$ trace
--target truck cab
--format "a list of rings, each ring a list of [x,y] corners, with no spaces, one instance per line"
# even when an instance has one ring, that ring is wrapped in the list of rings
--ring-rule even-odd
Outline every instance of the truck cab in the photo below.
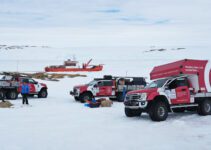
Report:
[[[74,96],[76,100],[80,100],[81,102],[85,102],[85,100],[89,100],[93,98],[91,97],[107,97],[115,95],[115,86],[113,81],[111,80],[94,80],[88,83],[89,84],[79,85],[74,87],[72,92],[69,93]]]
[[[31,78],[25,77],[19,77],[18,80],[20,84],[19,88],[18,89],[18,93],[22,92],[21,91],[21,84],[22,86],[23,82],[25,82],[29,85],[30,91],[29,95],[33,96],[36,95],[39,97],[37,98],[47,98],[48,94],[47,89],[48,89],[46,84],[42,83],[40,83]]]
[[[153,69],[150,75],[153,81],[144,88],[146,89],[128,92],[124,102],[125,106],[125,112],[126,116],[131,117],[136,116],[140,116],[143,111],[149,113],[150,117],[153,121],[164,121],[167,117],[169,112],[183,112],[187,110],[197,110],[200,115],[211,115],[211,91],[209,90],[210,86],[210,80],[207,85],[205,78],[210,78],[210,68],[206,69],[208,65],[208,61],[192,60],[183,60],[180,61],[156,67]],[[205,70],[209,70],[207,75]]]

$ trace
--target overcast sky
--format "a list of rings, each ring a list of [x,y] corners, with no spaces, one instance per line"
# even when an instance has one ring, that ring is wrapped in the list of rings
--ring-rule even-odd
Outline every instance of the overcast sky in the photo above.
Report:
[[[122,39],[119,43],[127,41],[130,39],[134,41],[130,44],[144,42],[160,43],[162,39],[163,45],[166,41],[172,44],[193,44],[197,42],[201,45],[210,43],[211,35],[211,0],[0,0],[0,29],[9,28],[16,28],[22,30],[26,28],[42,28],[41,30],[53,28],[66,28],[67,33],[73,33],[78,35],[79,37],[88,38],[88,37],[95,38],[109,38],[113,39],[118,38]],[[63,31],[59,33],[63,35]]]

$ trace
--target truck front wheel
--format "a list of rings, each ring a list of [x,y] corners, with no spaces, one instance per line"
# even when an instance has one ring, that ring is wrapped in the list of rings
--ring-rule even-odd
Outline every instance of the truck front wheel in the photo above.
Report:
[[[151,120],[156,121],[165,121],[168,116],[168,109],[166,103],[162,101],[158,101],[158,102],[153,103],[151,107],[150,106],[149,110],[150,108],[149,113]]]
[[[135,109],[125,108],[125,114],[128,118],[129,117],[141,116],[142,111],[139,109]]]
[[[48,94],[48,93],[46,89],[42,89],[38,94],[38,98],[47,98]]]
[[[79,99],[81,103],[83,103],[87,100],[92,100],[93,97],[92,94],[87,92],[88,93],[84,93],[79,96]]]
[[[211,100],[206,100],[202,101],[200,104],[199,102],[198,110],[198,114],[203,116],[210,115],[211,115]]]
[[[74,97],[75,101],[79,101],[79,97],[75,97],[77,96]]]

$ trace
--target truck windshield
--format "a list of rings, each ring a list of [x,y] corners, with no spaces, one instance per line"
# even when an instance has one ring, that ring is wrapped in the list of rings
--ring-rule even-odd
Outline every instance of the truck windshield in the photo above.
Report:
[[[97,82],[94,80],[90,82],[86,85],[92,86],[96,84]]]
[[[146,87],[147,89],[154,88],[159,88],[163,86],[166,82],[168,79],[159,79],[161,80],[157,80],[152,82],[148,85]]]

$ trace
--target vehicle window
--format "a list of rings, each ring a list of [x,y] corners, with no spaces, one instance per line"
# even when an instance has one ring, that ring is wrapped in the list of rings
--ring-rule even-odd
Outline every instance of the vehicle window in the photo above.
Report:
[[[112,81],[105,81],[103,82],[104,86],[112,86],[113,85]]]
[[[91,86],[96,84],[97,83],[94,79],[93,81],[89,82],[87,85]]]
[[[99,81],[98,84],[98,86],[112,86],[113,85],[112,81]]]
[[[144,78],[134,78],[132,82],[132,85],[142,85],[146,86],[146,82]]]
[[[23,82],[29,83],[29,80],[26,78],[21,78],[20,81]]]
[[[188,82],[186,78],[182,78],[174,80],[171,84],[170,82],[169,88],[171,89],[173,89],[183,86],[189,86]]]
[[[181,79],[177,79],[177,87],[185,86],[189,86],[188,81],[186,78],[179,78]]]
[[[32,79],[30,79],[28,80],[30,84],[34,84],[36,82]]]
[[[147,88],[145,89],[152,88],[159,88],[163,86],[166,82],[168,79],[159,79],[161,80],[157,80],[152,82],[144,88]]]
[[[98,84],[98,86],[103,86],[103,82],[101,81],[99,81]]]
[[[177,87],[177,80],[175,80],[171,82],[169,86],[169,89],[176,89]]]

